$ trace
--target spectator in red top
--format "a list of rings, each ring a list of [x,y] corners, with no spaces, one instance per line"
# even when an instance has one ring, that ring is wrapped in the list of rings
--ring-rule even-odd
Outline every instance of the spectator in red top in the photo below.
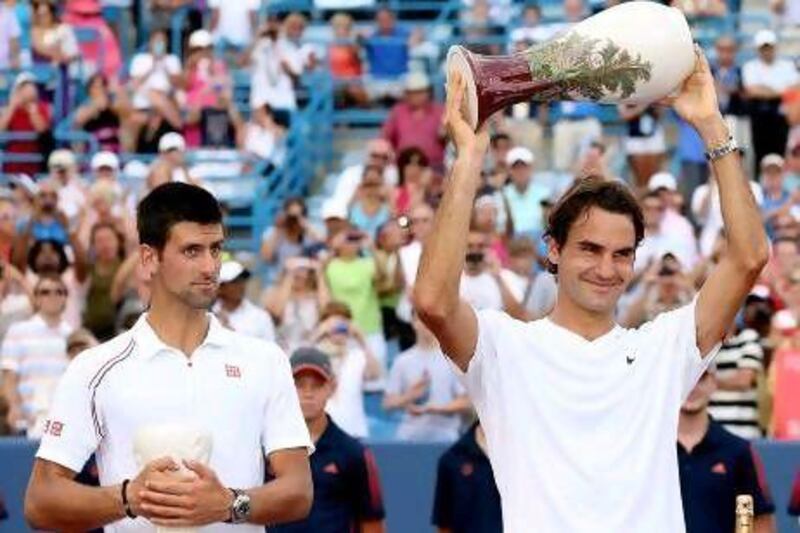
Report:
[[[398,156],[397,162],[398,174],[398,183],[394,200],[394,209],[396,213],[407,214],[412,207],[426,200],[428,189],[432,180],[432,174],[426,154],[419,147],[412,146],[404,149]]]
[[[445,143],[445,131],[442,124],[444,106],[433,101],[430,82],[425,73],[413,72],[406,77],[404,100],[395,105],[382,129],[382,136],[389,141],[396,153],[410,146],[418,146],[425,153],[434,169],[443,168]]]
[[[337,98],[342,106],[366,106],[369,102],[369,97],[360,79],[363,74],[363,68],[361,54],[361,49],[353,33],[353,19],[348,13],[337,13],[331,18],[330,22],[333,32],[334,40],[327,49],[329,70],[334,79],[341,84],[337,89]]]
[[[7,154],[41,154],[45,148],[37,137],[51,128],[51,117],[49,107],[40,99],[33,75],[27,72],[22,72],[16,78],[8,104],[0,113],[0,132],[15,134],[31,134],[34,138],[27,140],[12,140],[5,143],[4,150]],[[44,167],[44,158],[38,162],[7,162],[3,164],[3,173],[23,173],[33,175],[42,171]]]

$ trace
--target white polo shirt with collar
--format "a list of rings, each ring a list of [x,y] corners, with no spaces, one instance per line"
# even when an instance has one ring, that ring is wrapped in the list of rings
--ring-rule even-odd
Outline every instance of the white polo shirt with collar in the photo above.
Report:
[[[265,455],[284,449],[301,448],[313,449],[301,411],[288,359],[277,345],[225,329],[212,315],[206,339],[189,358],[160,340],[143,315],[131,330],[79,355],[70,365],[58,387],[37,456],[79,472],[91,454],[95,452],[101,485],[112,485],[135,477],[140,470],[133,455],[133,440],[138,428],[146,425],[177,422],[192,424],[208,430],[213,440],[209,465],[226,487],[249,488],[263,484]],[[104,528],[107,533],[155,531],[155,527],[143,518],[121,520]],[[263,532],[263,526],[215,524],[200,529],[205,532],[240,531]]]

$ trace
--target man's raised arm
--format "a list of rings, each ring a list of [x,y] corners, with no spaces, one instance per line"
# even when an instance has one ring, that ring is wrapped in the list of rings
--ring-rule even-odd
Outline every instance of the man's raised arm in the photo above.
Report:
[[[466,244],[474,199],[481,180],[480,174],[484,155],[488,145],[488,135],[485,126],[476,134],[462,117],[461,106],[464,96],[465,81],[458,75],[451,75],[447,90],[446,125],[458,152],[451,174],[447,180],[443,197],[435,217],[433,228],[424,246],[413,294],[413,300],[416,311],[423,322],[436,336],[443,351],[465,372],[477,343],[477,318],[472,308],[459,298],[459,289],[466,251]]]
[[[731,152],[712,161],[713,173],[717,182],[727,243],[727,250],[700,290],[696,307],[697,343],[700,353],[704,356],[725,337],[729,327],[768,259],[769,247],[761,216],[750,187],[749,181],[743,171],[740,156],[737,152]],[[730,133],[719,111],[713,79],[706,60],[699,51],[697,64],[694,72],[685,82],[681,92],[673,104],[676,112],[696,129],[708,149],[721,147],[729,140]]]

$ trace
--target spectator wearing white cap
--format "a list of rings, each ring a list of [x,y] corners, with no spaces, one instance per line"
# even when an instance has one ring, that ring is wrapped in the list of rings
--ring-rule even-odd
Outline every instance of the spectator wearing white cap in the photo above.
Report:
[[[246,298],[247,282],[250,277],[250,272],[240,262],[233,260],[222,262],[219,274],[219,288],[216,301],[211,310],[217,317],[222,325],[243,334],[269,341],[275,341],[275,328],[270,314],[255,305]]]
[[[781,153],[785,151],[788,133],[788,124],[781,110],[782,97],[788,89],[797,87],[800,82],[800,74],[792,61],[777,57],[777,36],[773,31],[764,29],[757,32],[754,37],[754,44],[759,56],[743,64],[742,79],[746,95],[750,101],[751,124],[755,161],[760,162],[763,157],[770,153]]]
[[[515,234],[535,237],[541,232],[543,225],[541,201],[550,198],[551,191],[546,187],[534,181],[533,174],[535,158],[533,153],[527,148],[520,146],[510,149],[506,156],[506,161],[511,181],[503,190],[513,224]]]
[[[58,202],[61,209],[71,221],[75,221],[86,203],[87,185],[79,176],[75,157],[72,151],[68,149],[59,149],[53,151],[48,159],[49,176],[57,188],[59,198]]]
[[[789,191],[785,186],[784,175],[784,158],[777,154],[768,154],[762,160],[760,165],[761,173],[761,184],[764,194],[764,199],[761,207],[768,235],[773,239],[775,235],[775,224],[781,217],[800,214],[800,190]]]
[[[691,258],[690,264],[683,267],[687,268],[697,262],[699,250],[694,228],[689,220],[682,214],[683,206],[683,197],[678,190],[676,178],[670,172],[660,172],[652,175],[648,183],[648,190],[656,192],[660,195],[665,207],[661,225],[661,232],[666,235],[680,247],[679,257],[686,258]]]
[[[433,100],[430,81],[423,72],[411,72],[406,76],[404,98],[393,107],[386,121],[383,126],[381,135],[389,142],[396,153],[408,147],[415,146],[421,149],[427,156],[431,165],[435,169],[441,169],[444,163],[445,133],[442,123],[444,110],[443,106]]]
[[[48,130],[52,124],[50,108],[40,97],[36,84],[36,79],[34,75],[28,72],[22,72],[15,79],[7,105],[0,112],[0,133],[13,133],[42,134]],[[34,175],[41,171],[43,164],[36,161],[35,156],[43,152],[44,146],[38,138],[33,140],[12,140],[5,143],[3,149],[5,155],[29,156],[34,159],[30,161],[8,161],[3,163],[2,171],[9,174],[20,173]]]
[[[174,181],[199,185],[199,181],[191,176],[185,157],[186,144],[183,136],[175,132],[168,132],[161,137],[158,144],[159,156],[153,163],[147,179],[148,188],[152,190],[159,185]]]
[[[211,19],[210,26],[214,39],[223,46],[243,50],[252,42],[258,23],[258,11],[261,5],[260,0],[238,0],[234,1],[216,0],[209,0],[207,5],[211,10]]]

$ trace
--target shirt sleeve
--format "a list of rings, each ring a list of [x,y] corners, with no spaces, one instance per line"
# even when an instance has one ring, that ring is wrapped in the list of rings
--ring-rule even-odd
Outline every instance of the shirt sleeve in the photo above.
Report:
[[[99,445],[99,421],[92,400],[92,392],[93,366],[89,364],[91,354],[87,352],[78,357],[68,366],[57,387],[46,423],[40,446],[35,457],[59,464],[77,473],[81,471],[89,458]]]
[[[382,493],[377,463],[371,450],[365,447],[361,450],[361,454],[353,469],[353,484],[351,493],[356,497],[355,507],[360,521],[370,521],[383,520],[385,516]]]
[[[752,444],[748,444],[743,450],[739,458],[737,472],[737,494],[748,494],[752,495],[754,504],[754,513],[756,516],[774,513],[775,509],[773,501],[767,482],[765,471],[760,457]]]
[[[436,480],[434,502],[432,516],[432,524],[439,528],[452,528],[453,524],[453,500],[452,481],[445,455],[439,461]]]
[[[309,433],[301,412],[299,401],[289,365],[289,358],[274,346],[270,348],[272,364],[269,379],[271,385],[269,389],[265,408],[262,432],[262,444],[266,455],[283,449],[296,448],[308,448],[309,454],[313,452],[314,448],[310,440]]]
[[[703,358],[697,345],[697,326],[695,314],[697,300],[696,296],[689,304],[672,311],[661,314],[643,327],[643,332],[650,341],[658,344],[660,353],[669,354],[674,360],[670,360],[670,364],[678,364],[677,375],[672,371],[668,374],[679,380],[681,396],[679,400],[682,404],[716,355],[722,343],[718,343]]]
[[[488,391],[496,390],[499,385],[495,383],[497,379],[496,372],[498,356],[496,336],[502,334],[504,317],[503,313],[495,310],[487,309],[488,310],[475,311],[477,319],[478,335],[475,351],[469,363],[463,382],[480,414]]]

